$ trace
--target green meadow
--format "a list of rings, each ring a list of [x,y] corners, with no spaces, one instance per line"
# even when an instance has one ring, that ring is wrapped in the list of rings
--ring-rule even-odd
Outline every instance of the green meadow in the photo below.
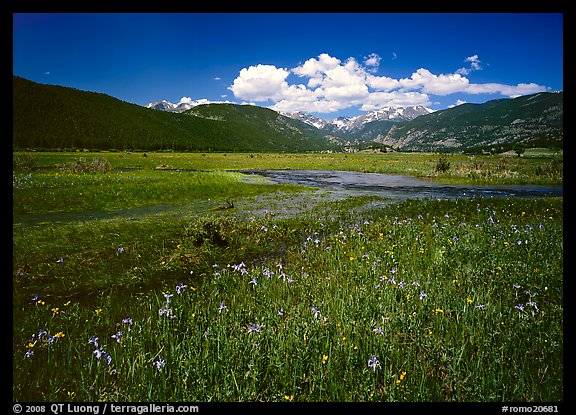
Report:
[[[563,398],[563,198],[517,199],[408,200],[394,203],[374,197],[351,197],[336,201],[320,201],[288,216],[282,206],[271,203],[256,212],[240,210],[250,202],[309,196],[314,191],[300,186],[275,184],[236,172],[245,169],[316,169],[408,174],[444,183],[495,184],[519,183],[562,184],[562,155],[543,150],[525,153],[522,157],[445,155],[450,169],[438,171],[439,154],[372,153],[356,154],[125,153],[14,152],[13,158],[13,401],[214,401],[315,402],[319,401],[446,402],[560,402]],[[142,210],[141,216],[105,213]]]

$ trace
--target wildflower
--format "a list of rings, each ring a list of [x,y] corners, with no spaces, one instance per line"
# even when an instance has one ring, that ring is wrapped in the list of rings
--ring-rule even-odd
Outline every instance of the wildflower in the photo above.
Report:
[[[32,342],[31,341],[26,344],[26,348],[31,349],[36,345],[36,341]]]
[[[483,309],[486,305],[487,304],[478,304],[480,305],[476,305],[475,308],[479,309]]]
[[[284,399],[288,401],[292,401],[293,399],[293,395],[285,395]]]
[[[103,310],[100,308],[94,310],[97,315],[99,315]]]
[[[160,371],[165,367],[165,362],[162,357],[160,357],[153,363],[157,370]]]
[[[187,286],[188,285],[182,284],[178,284],[175,289],[176,289],[177,294],[180,295]]]
[[[369,359],[368,364],[368,368],[373,369],[374,373],[376,369],[377,368],[381,368],[381,367],[380,363],[375,355],[374,355]]]
[[[219,313],[223,311],[224,310],[228,310],[228,307],[224,305],[224,301],[222,301],[219,306],[218,309],[218,311]]]
[[[125,249],[123,247],[119,247],[117,250],[118,255],[119,254],[121,254],[125,253]]]
[[[102,348],[101,348],[93,350],[95,351],[92,352],[99,361],[102,356],[106,361],[109,366],[112,360],[111,356]]]
[[[321,312],[319,311],[317,307],[311,307],[311,311],[313,312],[315,317],[317,318],[322,316]]]
[[[270,269],[266,267],[263,269],[263,273],[266,277],[271,278],[271,277],[273,274],[273,272],[269,270]]]
[[[55,262],[60,263],[62,264],[64,261],[64,259],[62,258],[60,258]]]
[[[122,324],[126,324],[130,325],[134,323],[133,322],[132,318],[129,317],[127,318],[122,319]]]
[[[468,296],[466,300],[467,304],[472,304],[473,302],[474,301],[470,298]]]
[[[88,342],[89,344],[93,344],[93,346],[97,349],[99,347],[99,343],[98,342],[99,338],[95,336],[92,336]]]
[[[66,307],[71,304],[71,301],[70,300],[65,303],[64,304],[63,306]]]
[[[66,335],[61,331],[59,332],[58,332],[53,336],[57,338],[62,338]]]
[[[249,284],[251,284],[255,286],[257,285],[257,281],[255,277],[253,277],[253,278],[250,282],[249,280]]]
[[[60,309],[57,307],[52,308],[51,310],[53,314],[53,315],[58,314]]]
[[[42,329],[39,329],[38,334],[38,338],[39,338],[47,334],[47,331]]]
[[[326,364],[327,360],[328,360],[328,356],[327,355],[323,355],[322,358],[322,364]]]
[[[420,285],[418,281],[414,281],[410,284],[413,286],[419,287]]]
[[[381,326],[379,326],[379,327],[372,330],[375,334],[375,335],[379,335],[383,336],[384,334],[383,330]]]
[[[172,313],[172,309],[167,307],[166,307],[159,309],[159,316],[166,315],[166,317],[171,318],[175,318]]]
[[[419,295],[419,300],[422,301],[425,297],[429,297],[428,296],[425,292],[421,291]]]
[[[438,307],[439,308],[434,309],[433,312],[437,314],[438,313],[443,313],[444,311],[444,310]]]
[[[114,339],[119,343],[121,342],[121,337],[123,333],[124,332],[120,331],[110,337]]]
[[[25,354],[24,357],[27,358],[31,358],[34,354],[35,353],[34,350],[30,349],[28,349]]]
[[[405,287],[405,283],[403,279],[398,285],[399,287],[403,289]]]
[[[526,303],[526,306],[530,306],[536,310],[537,312],[538,310],[538,308],[536,302],[535,302],[531,300]]]
[[[282,307],[281,307],[279,311],[278,310],[278,314],[279,316],[283,316],[284,315],[284,311]]]
[[[514,307],[520,310],[520,311],[524,311],[524,307],[523,305],[519,303],[520,304],[518,304]]]
[[[251,323],[251,325],[249,329],[248,328],[248,333],[256,332],[260,333],[261,329],[262,329],[263,325]]]
[[[398,385],[405,379],[406,373],[405,371],[402,371],[399,378],[396,380],[396,384]]]
[[[163,293],[163,294],[166,299],[166,304],[168,305],[170,303],[170,299],[173,295],[174,294]]]

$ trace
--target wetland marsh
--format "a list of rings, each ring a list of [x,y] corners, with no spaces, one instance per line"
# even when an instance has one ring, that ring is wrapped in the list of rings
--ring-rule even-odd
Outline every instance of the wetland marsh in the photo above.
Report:
[[[291,169],[291,177],[304,174],[295,170],[323,170],[408,175],[400,185],[431,189],[492,188],[518,189],[517,184],[545,186],[557,190],[562,184],[561,156],[549,155],[519,158],[448,156],[453,168],[441,174],[434,170],[438,154],[318,154],[32,153],[16,152],[13,169],[13,396],[16,401],[303,401],[503,401],[552,402],[563,401],[563,193],[512,196],[508,193],[459,197],[429,196],[412,199],[376,194],[373,183],[362,193],[344,186],[355,173],[319,173],[337,189],[317,189],[301,181],[281,183],[277,174],[263,171]],[[259,170],[261,174],[248,176],[239,170]]]

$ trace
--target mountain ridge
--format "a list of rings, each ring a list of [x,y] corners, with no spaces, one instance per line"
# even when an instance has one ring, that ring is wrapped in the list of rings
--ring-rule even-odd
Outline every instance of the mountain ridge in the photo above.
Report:
[[[391,149],[402,151],[464,152],[507,151],[518,143],[528,147],[563,147],[563,92],[545,92],[513,98],[496,99],[482,104],[465,104],[449,109],[435,111],[422,107],[417,111],[391,107],[344,119],[340,119],[334,124],[304,113],[293,114],[289,117],[273,110],[253,105],[218,103],[188,102],[189,108],[176,111],[157,110],[119,100],[109,95],[60,86],[39,84],[13,75],[13,148],[71,148],[133,150],[291,152],[322,151],[353,151],[364,148]],[[156,103],[159,108],[176,108],[161,101]]]
[[[527,146],[563,147],[563,91],[557,92],[544,92],[512,98],[492,100],[482,104],[463,104],[456,107],[435,112],[424,117],[419,117],[405,123],[393,125],[386,133],[374,138],[375,142],[406,151],[471,151],[483,149],[504,150],[517,143]]]
[[[13,81],[13,148],[71,148],[133,150],[291,152],[321,151],[339,148],[338,144],[306,124],[281,115],[269,109],[254,106],[227,104],[209,104],[179,113],[152,110],[139,105],[128,103],[105,94],[78,90],[73,88],[41,84],[14,76]]]

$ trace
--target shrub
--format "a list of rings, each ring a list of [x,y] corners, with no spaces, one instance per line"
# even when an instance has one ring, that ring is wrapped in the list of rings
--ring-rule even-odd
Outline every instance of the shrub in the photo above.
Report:
[[[436,164],[436,172],[444,173],[448,171],[450,168],[450,163],[447,159],[446,157],[440,157]]]

